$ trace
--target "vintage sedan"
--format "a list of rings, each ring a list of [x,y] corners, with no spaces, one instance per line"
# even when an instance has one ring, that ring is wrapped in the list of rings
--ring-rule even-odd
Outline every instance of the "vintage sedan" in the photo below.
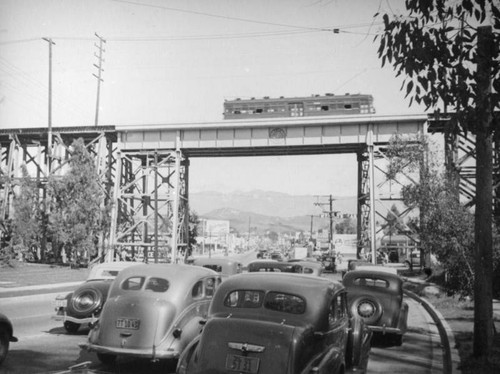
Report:
[[[323,266],[319,263],[314,263],[306,261],[281,262],[273,260],[256,260],[249,263],[247,267],[248,272],[281,272],[301,274],[307,274],[320,276],[323,271]]]
[[[407,330],[408,309],[408,305],[403,299],[403,282],[401,277],[386,270],[383,271],[374,266],[359,270],[353,270],[346,273],[343,279],[343,283],[348,293],[348,301],[350,310],[353,315],[362,318],[365,324],[369,326],[371,330],[377,333],[386,334],[390,335],[395,345],[401,345],[403,336]]]
[[[226,373],[281,373],[285,374],[308,373],[343,373],[346,368],[354,368],[365,372],[370,348],[371,332],[359,318],[351,318],[347,308],[347,298],[345,288],[339,283],[325,278],[285,273],[265,273],[256,272],[235,275],[221,284],[215,295],[202,331],[184,350],[178,362],[177,374]]]
[[[120,271],[128,267],[140,264],[135,262],[127,262],[110,262],[97,264],[91,269],[86,281],[79,286],[75,291],[64,295],[57,295],[55,302],[55,308],[56,314],[52,318],[55,320],[62,321],[65,329],[70,333],[76,333],[81,325],[87,324],[90,326],[97,322],[107,297],[108,292],[112,282]]]
[[[184,347],[200,332],[200,321],[207,316],[209,305],[216,289],[221,282],[220,275],[211,269],[183,264],[145,264],[125,269],[118,275],[111,287],[108,298],[99,321],[89,333],[87,341],[79,346],[91,352],[96,352],[100,361],[109,365],[119,356],[145,358],[153,361],[162,360],[175,363]]]
[[[242,272],[242,263],[236,260],[228,258],[214,258],[200,257],[198,258],[194,258],[192,264],[194,265],[203,267],[211,269],[221,274],[222,279],[225,279],[231,276]]]
[[[10,320],[4,314],[0,313],[0,366],[5,359],[8,353],[10,342],[17,342],[18,340],[14,335],[13,326]]]

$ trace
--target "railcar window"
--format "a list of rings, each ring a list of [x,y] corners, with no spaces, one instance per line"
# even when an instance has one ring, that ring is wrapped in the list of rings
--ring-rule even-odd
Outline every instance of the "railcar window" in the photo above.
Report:
[[[329,106],[327,105],[322,105],[321,107],[321,111],[329,111]]]
[[[169,289],[169,284],[168,280],[161,278],[151,277],[148,281],[145,288],[146,290],[150,290],[154,292],[158,292],[160,293],[165,292]]]
[[[268,292],[265,298],[264,307],[271,310],[287,313],[294,314],[303,314],[306,309],[306,303],[304,299],[298,296],[290,294],[278,292]]]
[[[236,290],[229,293],[226,297],[224,301],[224,306],[232,308],[257,308],[261,307],[264,297],[264,292],[256,290]]]
[[[144,283],[145,279],[145,277],[141,277],[135,276],[137,277],[132,277],[125,280],[122,284],[122,289],[125,290],[140,290],[142,287]]]
[[[344,104],[344,109],[352,109],[352,104]]]

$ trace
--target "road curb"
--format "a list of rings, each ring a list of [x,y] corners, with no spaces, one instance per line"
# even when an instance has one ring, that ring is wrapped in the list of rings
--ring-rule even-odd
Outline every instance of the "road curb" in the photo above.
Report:
[[[405,294],[420,303],[429,314],[434,321],[438,329],[441,340],[443,352],[443,374],[458,374],[462,372],[459,368],[460,363],[460,359],[456,345],[454,335],[446,320],[438,310],[427,300],[419,296],[412,291],[404,290]]]

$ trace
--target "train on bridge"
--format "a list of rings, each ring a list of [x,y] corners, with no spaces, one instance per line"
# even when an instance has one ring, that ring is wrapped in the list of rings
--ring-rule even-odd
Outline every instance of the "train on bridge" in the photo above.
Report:
[[[372,95],[362,94],[355,94],[335,95],[331,93],[323,95],[313,95],[308,97],[278,98],[268,98],[270,97],[259,98],[227,100],[224,103],[224,119],[274,118],[285,117],[329,116],[334,115],[369,114],[375,113]]]

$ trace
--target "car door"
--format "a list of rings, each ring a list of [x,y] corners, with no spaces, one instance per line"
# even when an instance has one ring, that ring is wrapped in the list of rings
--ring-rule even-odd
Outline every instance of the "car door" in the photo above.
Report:
[[[341,290],[334,295],[330,304],[328,318],[328,330],[325,341],[325,368],[321,368],[321,372],[337,372],[345,358],[345,351],[347,343],[349,323],[349,319],[347,305],[347,299],[345,290]]]

